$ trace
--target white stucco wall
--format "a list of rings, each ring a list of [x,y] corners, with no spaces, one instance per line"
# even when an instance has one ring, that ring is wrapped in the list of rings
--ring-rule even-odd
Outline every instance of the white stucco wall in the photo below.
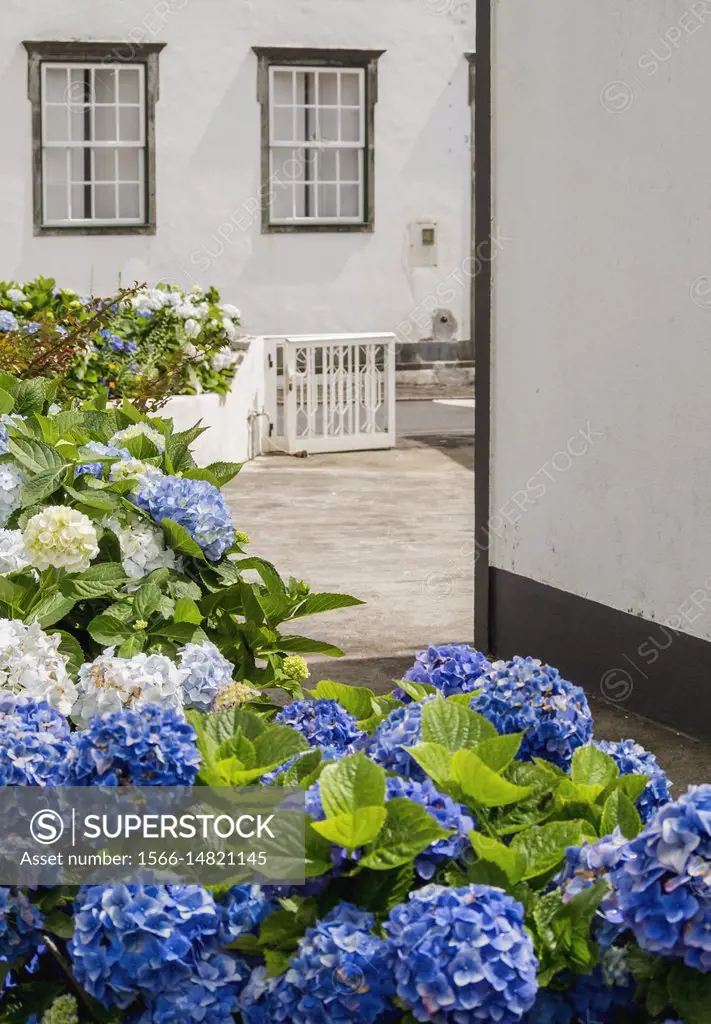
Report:
[[[711,3],[662,0],[508,0],[495,6],[493,71],[495,220],[512,239],[494,261],[494,337],[492,419],[492,564],[644,617],[668,622],[689,633],[710,639],[711,514],[711,143],[702,100],[711,92]],[[704,609],[697,610],[700,589],[708,595]]]
[[[268,434],[269,420],[265,413],[267,402],[267,381],[265,373],[265,339],[261,337],[250,338],[249,346],[240,364],[230,392],[226,395],[208,394],[175,396],[162,407],[160,415],[173,419],[175,431],[184,431],[199,423],[208,428],[190,447],[199,467],[222,461],[243,463],[261,454]]]
[[[473,4],[450,0],[158,0],[152,5],[141,0],[5,0],[0,6],[0,87],[3,103],[3,156],[0,162],[0,278],[54,275],[65,285],[102,293],[118,281],[171,279],[185,286],[215,284],[241,310],[249,333],[390,331],[412,315],[424,326],[413,326],[412,339],[429,334],[420,306],[467,257],[470,233],[470,188],[468,68],[464,53],[474,49]],[[27,98],[27,59],[22,39],[159,40],[167,44],[160,57],[160,98],[157,108],[157,233],[155,237],[32,237],[30,104]],[[257,67],[253,44],[385,49],[379,68],[379,101],[376,112],[376,229],[374,234],[262,235],[254,207],[260,188],[260,113],[256,90]],[[419,219],[438,224],[438,267],[413,270],[408,264],[408,224]],[[468,280],[460,275],[448,305],[459,322],[459,338],[468,338]]]

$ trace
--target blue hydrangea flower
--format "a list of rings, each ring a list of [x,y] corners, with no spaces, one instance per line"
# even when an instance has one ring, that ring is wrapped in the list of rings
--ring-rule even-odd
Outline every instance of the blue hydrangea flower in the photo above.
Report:
[[[446,697],[462,693],[471,692],[479,688],[478,680],[483,673],[491,668],[491,664],[482,653],[467,645],[446,645],[441,647],[429,646],[427,650],[417,653],[415,665],[405,673],[404,679],[434,686]],[[404,691],[399,688],[393,692],[393,696],[409,704],[411,699]]]
[[[590,975],[563,976],[560,981],[567,982],[565,991],[556,991],[549,989],[540,989],[534,1006],[524,1019],[525,1024],[575,1024],[579,1021],[597,1024],[610,1024],[619,1019],[618,1013],[622,1010],[634,1009],[634,986],[630,974],[624,973],[622,983],[610,984],[605,977],[604,969],[598,965]]]
[[[614,760],[618,767],[621,775],[642,774],[649,776],[649,782],[636,802],[637,808],[644,823],[648,822],[657,810],[671,799],[669,779],[654,755],[631,739],[617,742],[596,742],[597,746]]]
[[[85,731],[73,734],[73,756],[67,784],[76,786],[133,784],[139,786],[191,786],[195,780],[201,761],[193,729],[177,711],[148,705],[137,711],[124,709],[94,718]]]
[[[8,442],[9,440],[9,432],[4,424],[0,423],[0,455],[8,454],[9,450]]]
[[[414,746],[421,741],[422,709],[426,701],[421,701],[393,710],[367,740],[365,746],[367,754],[374,760],[388,770],[395,772],[402,776],[422,781],[428,776],[407,751],[407,747]]]
[[[25,893],[19,890],[0,886],[0,963],[11,964],[33,955],[42,942],[41,931],[43,916],[37,907],[30,903]]]
[[[207,641],[201,644],[188,643],[181,649],[179,659],[180,667],[186,674],[183,684],[184,703],[186,707],[208,712],[217,694],[231,683],[235,667],[220,652],[215,644]]]
[[[23,331],[27,334],[33,335],[40,331],[41,327],[40,323],[36,321],[31,321],[23,324]]]
[[[519,756],[522,761],[538,757],[550,761],[564,769],[568,769],[575,749],[589,743],[592,738],[592,715],[583,690],[562,678],[557,670],[532,658],[516,657],[508,662],[497,662],[478,680],[483,687],[482,692],[471,700],[470,707],[488,719],[500,734],[524,732],[524,736]]]
[[[571,899],[588,888],[600,879],[607,876],[612,868],[618,864],[622,850],[627,842],[618,828],[617,828],[612,835],[605,837],[593,844],[585,843],[580,846],[569,847],[566,851],[566,864],[556,881],[564,889],[564,901]]]
[[[102,329],[99,333],[109,346],[113,352],[120,354],[134,354],[137,350],[137,344],[123,339],[108,329]]]
[[[67,765],[72,743],[70,730],[66,719],[46,702],[25,701],[20,698],[4,694],[0,700],[0,786],[50,786],[66,784]]]
[[[18,322],[15,316],[10,311],[4,310],[0,310],[0,332],[8,332],[18,330]]]
[[[374,1024],[394,1009],[391,1002],[394,991],[392,972],[393,955],[389,943],[373,935],[374,916],[345,903],[341,903],[312,928],[307,930],[286,973],[279,978],[267,979],[262,969],[255,971],[240,999],[240,1011],[245,1024],[331,1024],[351,1022]]]
[[[279,907],[268,891],[259,885],[242,885],[233,887],[218,906],[222,919],[221,934],[226,945],[242,935],[256,933],[260,924]]]
[[[131,458],[130,452],[126,448],[121,449],[95,441],[90,441],[84,446],[88,449],[101,456],[120,458],[126,460]],[[76,466],[75,471],[75,477],[88,474],[98,479],[102,477],[104,469],[107,464],[100,462],[87,462]]]
[[[162,1016],[149,1018],[155,1021],[217,1021],[231,1024],[230,1013],[236,1010],[237,993],[248,976],[248,970],[241,960],[219,952],[217,947],[222,920],[213,898],[207,891],[195,885],[135,886],[84,886],[77,900],[74,914],[75,932],[68,946],[75,977],[88,993],[107,1007],[127,1008],[143,994]],[[171,998],[180,1011],[180,1017],[169,1017]]]
[[[482,885],[453,888],[431,884],[410,894],[408,901],[393,908],[384,927],[397,955],[395,970],[397,993],[418,1020],[516,1024],[533,1005],[538,987],[536,975],[538,965],[531,937],[524,925],[524,907],[501,890]]]
[[[187,1024],[191,1022],[204,1022],[208,1024],[234,1024],[238,1001],[238,995],[249,975],[249,969],[243,961],[228,953],[211,950],[196,953],[194,968],[166,985],[165,990],[147,1001],[147,1009],[135,1024]]]
[[[138,317],[148,320],[153,317],[153,312],[150,308],[142,307],[138,308],[136,312]]]
[[[274,720],[279,724],[289,726],[297,731],[313,746],[321,746],[345,750],[353,744],[363,741],[366,735],[358,728],[356,719],[343,708],[336,700],[297,700],[282,710]]]
[[[453,859],[458,860],[470,848],[469,832],[475,829],[476,823],[468,808],[455,802],[452,798],[440,793],[429,778],[421,782],[394,776],[386,780],[386,799],[405,798],[420,804],[444,828],[453,830],[453,836],[436,841],[415,858],[414,865],[418,875],[425,880],[431,880],[440,864]]]
[[[217,561],[233,546],[234,532],[231,515],[223,496],[216,486],[204,480],[196,480],[166,475],[150,475],[142,478],[134,498],[136,504],[149,513],[159,525],[167,517],[185,528],[191,537],[202,549],[209,560]]]
[[[665,804],[646,826],[642,833],[623,847],[619,861],[610,874],[624,924],[631,929],[641,949],[669,958],[683,960],[687,966],[711,973],[711,784],[690,787],[679,800]]]

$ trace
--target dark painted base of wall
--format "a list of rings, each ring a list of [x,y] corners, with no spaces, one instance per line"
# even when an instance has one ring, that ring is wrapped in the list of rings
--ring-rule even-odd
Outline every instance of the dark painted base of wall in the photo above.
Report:
[[[694,736],[711,740],[711,643],[674,631],[663,625],[606,606],[507,571],[490,568],[491,640],[495,656],[506,659],[515,654],[530,655],[557,667],[563,676],[584,687],[591,696],[600,697],[620,707]]]

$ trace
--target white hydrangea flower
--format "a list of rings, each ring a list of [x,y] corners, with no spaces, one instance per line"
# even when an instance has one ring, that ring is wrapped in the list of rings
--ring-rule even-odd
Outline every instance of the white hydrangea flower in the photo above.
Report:
[[[232,368],[237,362],[237,354],[228,346],[224,346],[215,353],[211,360],[211,367],[216,372],[220,372]]]
[[[239,335],[239,330],[229,318],[223,318],[222,323],[223,328],[229,340],[234,341]]]
[[[27,297],[25,293],[20,289],[16,289],[14,288],[7,291],[7,296],[13,303],[18,304],[26,301]]]
[[[109,472],[109,479],[113,482],[129,479],[139,479],[145,476],[153,475],[162,476],[162,472],[156,467],[139,459],[132,458],[119,461],[113,464]]]
[[[114,655],[115,648],[111,647],[93,661],[82,666],[79,672],[78,685],[78,697],[71,713],[72,719],[83,728],[95,716],[129,707],[137,710],[148,705],[155,705],[165,708],[182,709],[184,673],[167,657],[163,655],[140,653],[131,658],[119,658]]]
[[[11,463],[0,464],[0,527],[4,526],[12,513],[21,506],[21,494],[25,481],[24,475]]]
[[[65,568],[71,573],[86,570],[99,551],[97,534],[91,519],[84,514],[67,506],[48,506],[29,520],[25,527],[23,535],[26,552],[31,564],[41,570],[52,567]]]
[[[0,576],[23,568],[30,564],[25,548],[23,536],[21,530],[10,530],[0,529]]]
[[[185,320],[184,327],[186,335],[190,338],[196,338],[200,334],[201,328],[200,323],[195,318],[190,318]]]
[[[241,313],[239,309],[235,306],[231,304],[227,303],[226,304],[222,304],[220,308],[224,316],[234,319],[241,319]]]
[[[198,350],[195,345],[191,342],[187,342],[183,347],[183,352],[187,359],[194,360],[198,355]]]
[[[163,534],[161,530],[136,516],[130,516],[124,525],[114,516],[106,521],[105,525],[117,535],[120,548],[122,565],[127,575],[133,579],[138,579],[159,568],[181,569],[182,563],[173,550],[165,546]]]
[[[44,700],[63,714],[68,715],[76,699],[77,690],[66,670],[67,658],[59,652],[60,634],[50,635],[44,632],[37,623],[26,624],[17,620],[0,619],[0,687],[37,701]]]
[[[47,411],[47,416],[54,416],[62,412],[62,408],[59,404],[55,403],[51,403]]]
[[[165,448],[165,437],[157,430],[148,424],[143,422],[139,422],[131,425],[115,433],[110,439],[109,444],[117,447],[121,447],[121,443],[140,436],[144,436],[154,444],[162,452]]]

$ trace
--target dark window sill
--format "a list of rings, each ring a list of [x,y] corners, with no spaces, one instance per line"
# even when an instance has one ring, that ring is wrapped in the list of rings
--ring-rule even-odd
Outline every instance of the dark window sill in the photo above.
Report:
[[[374,224],[369,223],[361,224],[262,224],[262,234],[274,234],[337,233],[374,233]]]
[[[156,235],[156,225],[106,225],[46,226],[36,225],[34,229],[34,236],[113,235]]]

